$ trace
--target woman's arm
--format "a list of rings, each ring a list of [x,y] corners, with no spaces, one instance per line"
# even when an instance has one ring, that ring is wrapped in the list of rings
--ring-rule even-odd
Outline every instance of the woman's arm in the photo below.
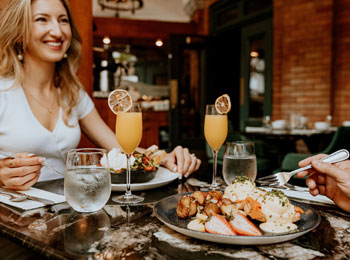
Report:
[[[120,147],[115,135],[113,132],[103,120],[100,116],[95,108],[86,116],[80,120],[80,124],[83,131],[97,146],[107,149],[108,151],[115,147]],[[166,167],[172,171],[176,171],[183,176],[187,177],[195,171],[199,169],[201,162],[195,155],[190,153],[188,149],[180,146],[177,146],[172,152],[168,153],[162,164]],[[145,150],[142,148],[137,148],[138,152],[142,152]]]
[[[115,147],[120,147],[115,134],[103,120],[95,108],[89,113],[89,114],[80,120],[80,125],[82,130],[91,141],[98,146],[107,149],[108,151]]]

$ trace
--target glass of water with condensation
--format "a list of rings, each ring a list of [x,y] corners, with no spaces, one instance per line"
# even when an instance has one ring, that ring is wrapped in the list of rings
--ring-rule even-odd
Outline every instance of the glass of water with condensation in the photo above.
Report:
[[[223,176],[225,181],[227,185],[231,184],[237,176],[245,176],[254,181],[257,175],[257,167],[255,151],[254,147],[254,143],[249,141],[239,141],[235,142],[227,142],[225,148],[224,156],[223,161]]]
[[[93,212],[102,209],[109,199],[111,192],[111,185],[110,172],[108,164],[101,164],[101,160],[104,155],[107,159],[107,151],[103,149],[99,149],[91,148],[87,149],[81,148],[83,149],[73,149],[68,152],[66,167],[66,174],[64,180],[64,193],[68,203],[75,211],[82,212]]]

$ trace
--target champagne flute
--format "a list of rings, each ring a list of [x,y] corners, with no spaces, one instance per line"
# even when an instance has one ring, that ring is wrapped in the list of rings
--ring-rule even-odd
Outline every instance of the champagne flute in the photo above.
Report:
[[[131,194],[130,179],[130,158],[132,154],[138,146],[141,141],[142,137],[142,116],[141,107],[139,103],[133,103],[131,107],[128,111],[124,112],[118,112],[116,123],[116,136],[119,143],[121,147],[125,153],[127,157],[127,163],[126,186],[126,191],[124,195],[113,197],[112,200],[118,203],[123,204],[128,204],[137,203],[143,201],[144,197],[139,196]]]
[[[206,111],[204,125],[204,133],[206,140],[211,148],[213,155],[213,172],[212,183],[210,186],[211,189],[217,189],[218,185],[216,181],[217,169],[217,154],[220,148],[223,144],[227,136],[228,128],[228,120],[226,114],[219,114],[216,109],[215,105],[206,105]]]

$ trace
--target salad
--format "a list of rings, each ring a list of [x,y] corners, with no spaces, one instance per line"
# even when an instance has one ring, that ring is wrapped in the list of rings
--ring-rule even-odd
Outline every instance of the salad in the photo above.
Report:
[[[133,155],[135,159],[134,164],[130,167],[132,171],[133,170],[145,170],[146,172],[155,171],[158,167],[159,169],[159,164],[155,164],[153,160],[149,157],[142,153],[136,151],[131,155]]]
[[[132,171],[139,171],[152,172],[158,169],[160,164],[161,159],[166,155],[165,151],[160,150],[155,151],[154,146],[151,153],[149,148],[143,153],[138,152],[136,151],[131,155],[130,159],[131,167],[130,167]],[[109,165],[111,172],[117,174],[121,173],[126,170],[127,164],[127,158],[125,154],[118,148],[114,148],[108,153],[108,164],[107,162],[107,158],[103,157],[101,160],[101,165]]]

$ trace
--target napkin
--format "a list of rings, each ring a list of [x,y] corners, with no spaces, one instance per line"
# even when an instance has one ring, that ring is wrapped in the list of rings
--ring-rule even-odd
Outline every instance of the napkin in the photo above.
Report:
[[[50,192],[40,189],[32,187],[30,189],[25,191],[21,191],[21,194],[22,193],[40,198],[42,198],[50,200],[55,202],[55,204],[61,203],[66,201],[65,197],[61,195]],[[28,199],[20,202],[16,202],[10,201],[8,196],[0,193],[0,202],[4,203],[6,204],[20,209],[27,210],[38,208],[45,206],[42,202],[35,201]]]
[[[302,200],[307,200],[309,203],[316,202],[315,204],[320,203],[322,204],[335,205],[335,204],[332,200],[327,197],[323,195],[319,195],[315,196],[312,195],[308,192],[298,191],[283,189],[273,188],[275,189],[281,190],[287,196],[293,199],[294,198]],[[268,191],[272,189],[272,188],[267,188],[263,187],[263,189]]]

